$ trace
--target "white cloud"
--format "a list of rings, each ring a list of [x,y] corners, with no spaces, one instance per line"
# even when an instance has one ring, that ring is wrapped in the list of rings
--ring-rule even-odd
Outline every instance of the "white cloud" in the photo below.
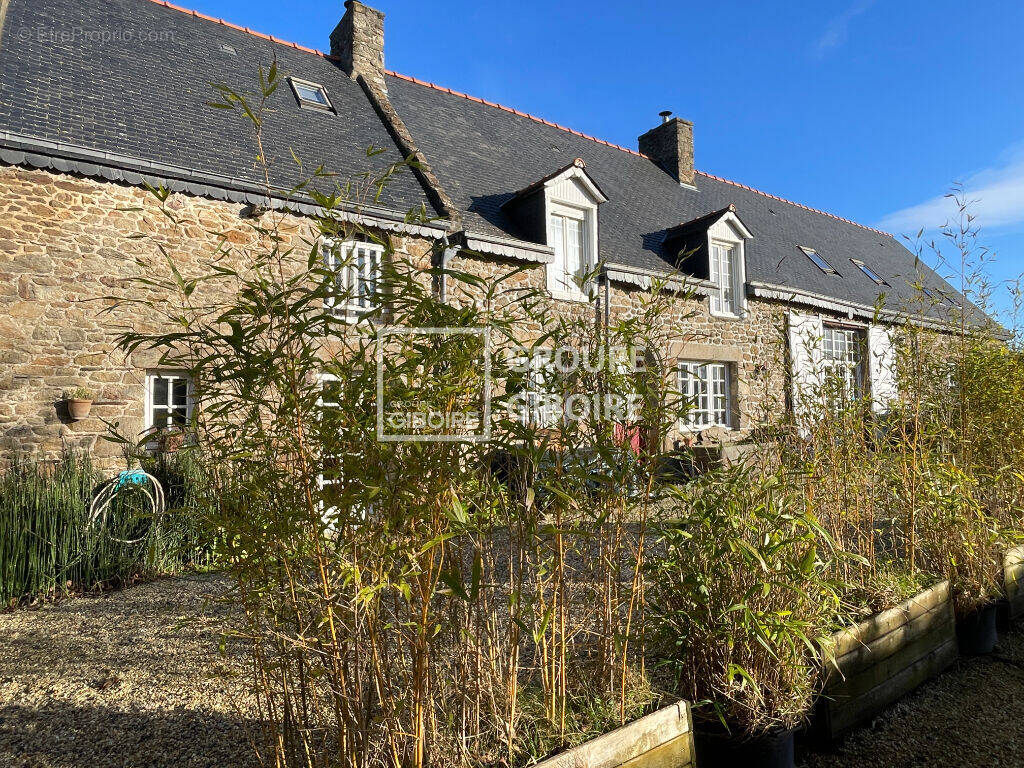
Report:
[[[964,195],[971,203],[969,211],[975,218],[975,224],[984,229],[994,229],[1010,227],[1024,223],[1024,144],[1007,154],[1007,161],[1001,165],[982,170],[972,175],[963,182]],[[958,216],[956,202],[942,194],[914,205],[886,215],[879,224],[880,228],[892,232],[913,234],[922,228],[928,230],[935,229]]]
[[[818,57],[822,57],[831,51],[841,46],[846,41],[848,36],[849,26],[853,19],[869,10],[871,6],[875,4],[876,0],[861,0],[848,8],[842,13],[830,20],[823,33],[812,46],[812,53]]]

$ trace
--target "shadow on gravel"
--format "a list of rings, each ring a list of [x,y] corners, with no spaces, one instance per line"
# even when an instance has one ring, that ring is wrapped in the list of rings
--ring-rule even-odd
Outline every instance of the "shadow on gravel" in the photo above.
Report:
[[[258,765],[249,739],[259,734],[256,721],[232,718],[216,713],[181,709],[161,712],[125,711],[103,706],[77,706],[56,704],[38,707],[10,706],[0,707],[0,764],[6,768],[195,768],[247,768]]]

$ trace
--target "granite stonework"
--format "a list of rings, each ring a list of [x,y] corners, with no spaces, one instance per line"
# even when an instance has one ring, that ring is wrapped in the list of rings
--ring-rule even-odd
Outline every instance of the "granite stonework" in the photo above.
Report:
[[[260,245],[251,221],[246,221],[247,206],[178,194],[171,195],[167,204],[181,224],[177,226],[161,213],[158,201],[145,189],[69,175],[7,166],[0,168],[0,454],[0,460],[22,454],[54,459],[67,449],[89,451],[101,461],[118,462],[121,449],[101,437],[109,430],[104,422],[118,422],[126,434],[142,432],[144,424],[145,376],[157,363],[160,355],[151,351],[127,355],[119,350],[116,336],[128,329],[158,329],[161,323],[136,304],[118,303],[118,297],[147,298],[163,308],[172,296],[144,295],[136,279],[144,272],[157,277],[163,265],[162,245],[185,277],[203,274],[216,249],[217,233],[222,233],[238,255]],[[65,389],[77,387],[92,389],[96,398],[88,418],[72,422],[60,397]],[[310,220],[282,214],[281,231],[288,245],[309,250]],[[393,237],[394,251],[425,259],[432,243],[418,237]]]
[[[125,433],[139,433],[144,425],[145,375],[159,359],[155,352],[122,353],[115,342],[120,332],[160,327],[157,316],[147,317],[137,304],[119,304],[116,297],[142,298],[136,279],[145,270],[161,270],[160,245],[171,255],[182,274],[201,274],[216,248],[214,233],[223,233],[239,255],[260,245],[245,206],[174,193],[167,203],[181,223],[175,226],[161,213],[153,195],[144,189],[70,175],[8,166],[0,168],[0,356],[0,457],[26,454],[52,459],[66,449],[89,450],[100,459],[116,463],[120,448],[100,438],[108,431],[105,422],[119,422]],[[664,368],[674,371],[676,359],[720,361],[730,365],[734,428],[712,430],[701,438],[734,442],[770,414],[778,414],[785,403],[786,371],[784,336],[787,309],[781,304],[749,300],[745,317],[735,321],[711,316],[706,297],[678,294],[662,322],[667,323],[673,340]],[[492,280],[521,268],[506,284],[505,300],[514,305],[517,289],[545,289],[545,265],[520,263],[462,252],[450,267]],[[613,282],[610,289],[610,314],[613,321],[641,313],[646,289]],[[81,386],[95,391],[96,401],[88,419],[71,421],[61,400],[62,390]],[[283,214],[281,230],[291,245],[309,250],[311,220]],[[424,238],[391,236],[394,251],[427,265],[432,243]],[[551,311],[600,320],[601,309],[593,304],[551,300]],[[458,302],[470,298],[455,280],[449,281],[449,301]],[[524,319],[521,330],[524,341],[540,333],[540,326]],[[147,297],[159,305],[171,299],[153,294]],[[673,440],[694,435],[674,433]]]

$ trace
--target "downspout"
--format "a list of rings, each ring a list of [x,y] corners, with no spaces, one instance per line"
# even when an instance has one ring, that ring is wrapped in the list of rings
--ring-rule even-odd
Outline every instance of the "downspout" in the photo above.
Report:
[[[438,286],[439,299],[442,304],[446,304],[448,300],[448,282],[447,271],[452,258],[458,253],[459,247],[450,245],[447,235],[443,235],[441,241],[443,248],[441,255],[440,263],[441,271],[439,277],[439,288]]]

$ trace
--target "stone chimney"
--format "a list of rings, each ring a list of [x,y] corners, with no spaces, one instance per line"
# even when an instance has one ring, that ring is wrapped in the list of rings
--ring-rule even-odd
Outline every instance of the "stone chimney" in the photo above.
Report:
[[[639,137],[639,151],[654,161],[681,184],[693,187],[695,178],[693,140],[693,122],[670,117],[671,112],[661,112],[662,123]]]
[[[330,35],[330,54],[340,59],[341,66],[350,77],[355,78],[361,75],[374,87],[386,93],[386,80],[384,74],[384,30],[383,26],[384,14],[355,0],[345,0],[346,11],[341,21]]]

